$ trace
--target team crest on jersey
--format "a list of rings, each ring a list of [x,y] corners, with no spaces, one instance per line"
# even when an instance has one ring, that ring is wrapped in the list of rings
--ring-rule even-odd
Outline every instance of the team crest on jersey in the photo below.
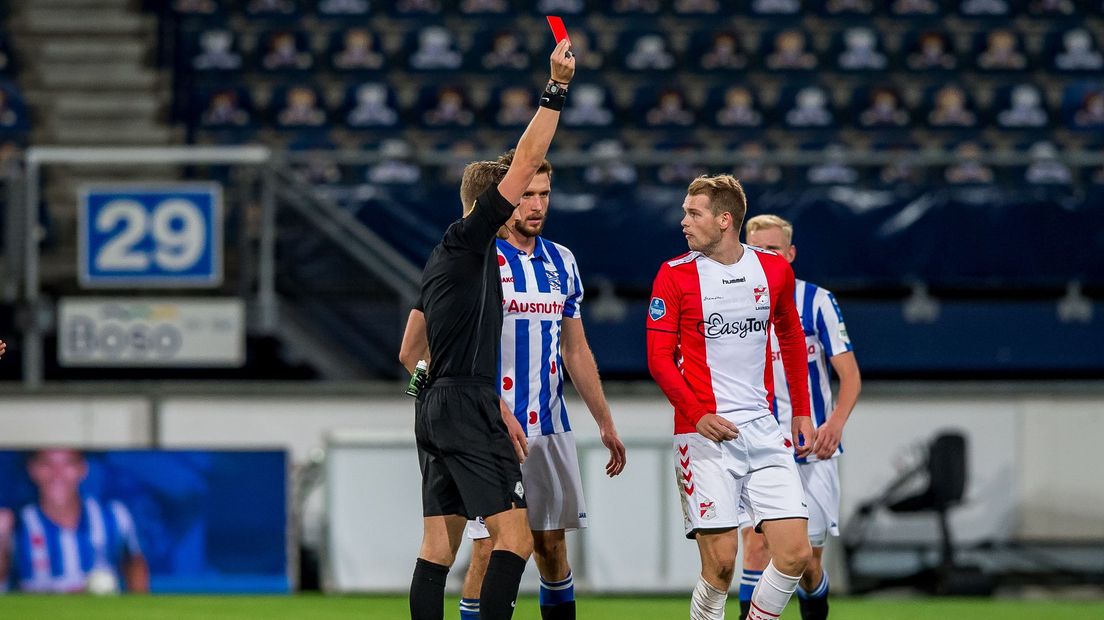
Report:
[[[760,310],[769,309],[770,305],[770,299],[767,286],[755,286],[753,289],[754,301],[756,310]]]
[[[557,291],[557,292],[561,290],[561,284],[560,280],[559,273],[555,271],[546,271],[546,275],[548,279],[548,283],[551,291]]]
[[[650,304],[649,311],[649,316],[653,321],[657,321],[664,317],[666,313],[665,301],[662,299],[657,297],[653,297]]]
[[[715,501],[699,502],[699,517],[704,520],[713,520],[716,516]]]

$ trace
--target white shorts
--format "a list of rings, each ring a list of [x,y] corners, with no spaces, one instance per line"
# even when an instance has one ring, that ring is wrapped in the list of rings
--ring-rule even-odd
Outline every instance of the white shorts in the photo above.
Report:
[[[584,529],[588,524],[575,439],[572,431],[550,435],[528,437],[529,455],[521,466],[530,528],[535,531]],[[466,531],[470,539],[482,539],[490,536],[481,518],[468,522]]]
[[[837,460],[833,458],[825,461],[816,461],[798,464],[798,469],[805,492],[809,514],[808,531],[811,547],[825,547],[828,535],[839,537],[839,521],[840,487]],[[752,522],[751,516],[745,511],[741,511],[741,528],[750,526]]]
[[[675,472],[684,515],[686,537],[692,538],[697,529],[735,528],[740,526],[741,507],[746,506],[756,526],[763,521],[796,518],[809,518],[801,482],[792,454],[773,416],[769,414],[738,426],[740,435],[734,440],[715,442],[695,432],[675,435]]]

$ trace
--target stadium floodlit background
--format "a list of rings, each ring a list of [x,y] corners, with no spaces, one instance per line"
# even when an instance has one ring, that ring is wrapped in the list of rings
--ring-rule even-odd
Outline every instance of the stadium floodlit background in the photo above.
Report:
[[[552,43],[543,15],[563,15],[578,56],[578,71],[549,157],[555,168],[547,236],[575,251],[587,290],[582,313],[630,463],[622,478],[604,480],[602,451],[580,399],[571,399],[592,526],[569,537],[583,617],[682,618],[697,569],[695,548],[684,540],[669,465],[670,408],[647,375],[643,325],[651,282],[660,262],[684,251],[679,209],[688,181],[701,173],[733,172],[748,190],[750,214],[778,213],[796,224],[797,276],[836,291],[864,375],[864,391],[843,439],[843,536],[828,549],[836,618],[1104,616],[1104,490],[1096,471],[1104,413],[1104,3],[1098,0],[196,0],[7,0],[0,3],[0,155],[3,261],[0,337],[10,344],[0,367],[0,508],[17,513],[36,496],[24,467],[29,451],[54,446],[80,448],[90,468],[80,493],[123,502],[133,516],[155,592],[191,593],[196,597],[84,600],[6,595],[0,605],[14,617],[400,617],[421,530],[411,413],[396,352],[427,255],[457,213],[462,165],[511,148],[533,112]],[[293,599],[207,599],[198,594],[325,592]],[[964,450],[940,450],[939,436],[963,437]],[[516,617],[537,617],[535,602],[524,599]]]

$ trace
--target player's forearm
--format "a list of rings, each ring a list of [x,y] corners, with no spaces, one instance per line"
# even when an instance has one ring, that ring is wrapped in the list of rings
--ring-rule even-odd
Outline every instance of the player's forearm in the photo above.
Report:
[[[599,428],[602,429],[613,428],[612,415],[603,391],[600,378],[595,359],[589,346],[573,348],[565,354],[564,361],[574,386],[579,393]]]
[[[839,391],[835,407],[831,419],[836,420],[841,426],[847,422],[853,410],[861,391],[861,375],[856,365],[854,368],[845,368],[842,372],[837,366],[836,371],[839,378]]]
[[[705,410],[675,363],[675,349],[676,335],[649,329],[647,337],[648,365],[651,375],[678,414],[688,419],[695,424],[704,416],[710,412]]]

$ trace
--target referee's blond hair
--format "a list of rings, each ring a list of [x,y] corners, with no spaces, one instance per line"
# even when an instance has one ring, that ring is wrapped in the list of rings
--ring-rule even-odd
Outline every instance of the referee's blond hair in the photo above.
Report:
[[[746,222],[745,232],[749,235],[754,232],[767,229],[778,228],[782,230],[785,236],[787,245],[792,243],[793,230],[793,226],[791,222],[779,216],[771,214],[763,214],[751,218]]]

